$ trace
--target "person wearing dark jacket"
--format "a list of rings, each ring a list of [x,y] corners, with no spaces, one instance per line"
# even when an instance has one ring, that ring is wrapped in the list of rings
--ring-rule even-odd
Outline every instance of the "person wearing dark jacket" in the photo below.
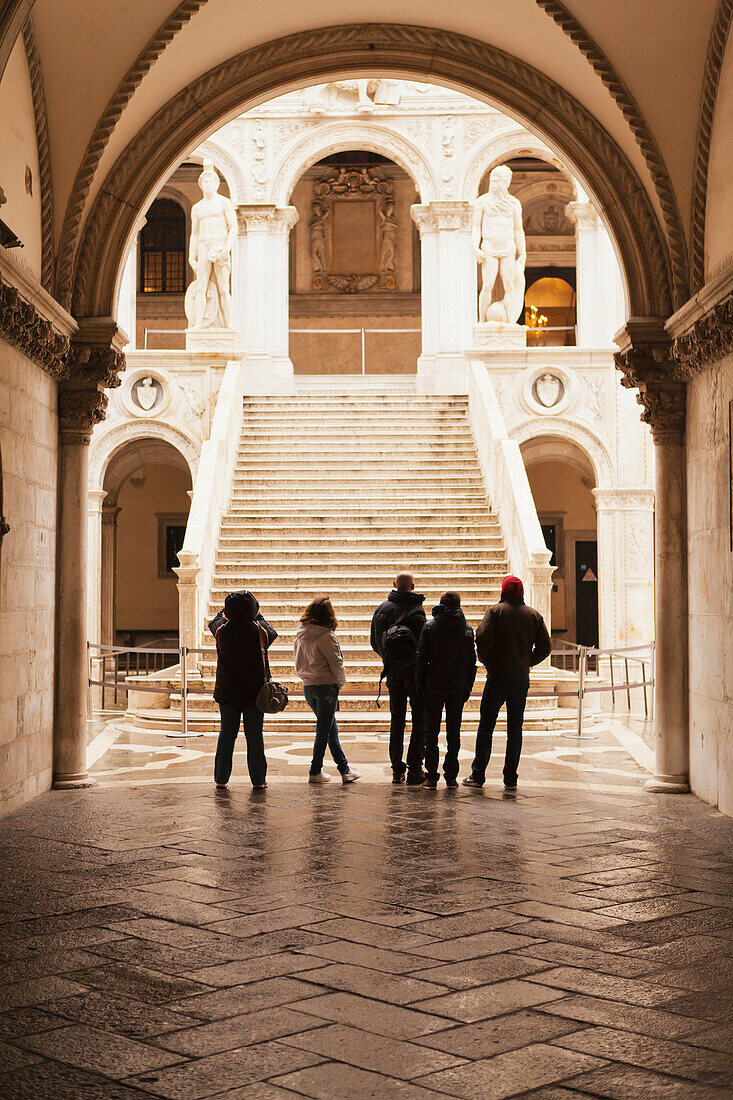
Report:
[[[551,650],[551,641],[541,613],[525,604],[523,584],[519,577],[509,576],[503,581],[500,602],[489,608],[477,631],[476,637],[478,657],[487,669],[487,679],[482,697],[472,774],[463,781],[465,786],[482,787],[491,752],[493,733],[500,708],[505,702],[507,710],[507,743],[503,776],[505,789],[516,790],[518,766],[521,752],[523,719],[529,685],[530,669],[547,658]]]
[[[425,736],[425,718],[424,703],[416,691],[415,678],[415,666],[417,643],[426,621],[425,611],[422,606],[425,596],[414,592],[414,579],[411,573],[400,573],[395,580],[393,591],[376,609],[372,618],[370,641],[372,649],[382,658],[389,694],[391,719],[389,751],[394,783],[404,783],[407,770],[407,784],[420,785],[426,779],[422,768]],[[411,656],[401,660],[391,659],[385,649],[385,638],[390,628],[406,626],[413,635],[414,645]],[[408,699],[411,707],[412,725],[406,765],[403,761],[404,737]]]
[[[423,785],[429,789],[437,788],[439,757],[438,741],[443,707],[445,712],[447,751],[444,759],[443,772],[447,787],[456,788],[459,767],[460,733],[463,708],[470,695],[476,676],[476,659],[473,630],[466,620],[460,605],[460,595],[449,591],[444,594],[423,629],[418,643],[416,673],[417,691],[424,698],[426,705],[425,765],[427,777]]]
[[[257,696],[265,681],[267,658],[262,651],[263,642],[266,651],[278,635],[260,614],[258,601],[251,592],[241,589],[226,596],[223,611],[218,613],[208,626],[216,640],[217,664],[214,698],[219,705],[221,722],[215,760],[214,775],[216,786],[221,789],[226,787],[231,773],[234,748],[242,720],[247,746],[247,766],[254,789],[265,789],[267,768],[263,737],[263,714],[255,705]]]

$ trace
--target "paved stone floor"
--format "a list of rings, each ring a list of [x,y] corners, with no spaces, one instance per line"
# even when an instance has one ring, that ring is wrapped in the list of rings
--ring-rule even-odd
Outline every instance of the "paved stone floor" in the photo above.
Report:
[[[209,779],[212,739],[184,746],[150,735],[107,738],[95,767],[100,786],[79,792],[53,792],[0,821],[0,1097],[7,1098],[278,1098],[546,1098],[730,1097],[733,1093],[733,918],[731,850],[733,822],[692,797],[654,797],[642,792],[643,768],[608,734],[584,744],[528,738],[519,794],[503,795],[494,769],[484,792],[395,788],[380,780],[382,765],[372,745],[347,747],[366,777],[354,786],[309,787],[303,780],[306,750],[274,757],[269,790],[254,794],[241,776],[241,751],[230,792],[215,795]]]

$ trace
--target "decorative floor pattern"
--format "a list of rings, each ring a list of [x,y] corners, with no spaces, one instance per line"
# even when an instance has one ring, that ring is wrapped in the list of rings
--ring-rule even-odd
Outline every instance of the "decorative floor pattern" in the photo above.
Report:
[[[254,794],[240,776],[228,792],[216,795],[208,778],[213,744],[190,743],[183,761],[175,743],[152,743],[116,742],[96,764],[100,787],[76,792],[52,792],[0,821],[0,1094],[1,1098],[225,1098],[232,1100],[395,1098],[406,1100],[611,1097],[724,1098],[733,1090],[733,920],[731,848],[733,823],[691,796],[654,797],[641,791],[643,772],[609,735],[578,747],[528,738],[518,796],[503,795],[494,777],[483,792],[409,789],[376,782],[371,772],[355,786],[309,787],[303,780],[307,754],[298,751],[295,766],[274,754],[269,790]],[[356,744],[353,764],[381,769],[380,761]]]

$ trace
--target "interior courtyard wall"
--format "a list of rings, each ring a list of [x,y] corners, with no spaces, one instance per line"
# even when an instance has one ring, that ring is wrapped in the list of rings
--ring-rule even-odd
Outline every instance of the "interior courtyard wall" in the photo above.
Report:
[[[731,423],[733,419],[733,356],[729,356],[698,376],[688,385],[687,420],[688,563],[689,638],[690,778],[693,791],[728,814],[733,814],[733,548],[731,531],[733,499],[731,461]]]
[[[0,560],[0,805],[5,813],[51,786],[54,676],[54,628],[56,561],[57,451],[56,382],[12,346],[0,340],[0,434],[2,449],[3,512],[11,528],[1,543]]]
[[[36,137],[34,107],[28,65],[22,40],[19,39],[11,54],[0,87],[0,148],[2,152],[0,163],[0,185],[7,201],[0,206],[0,216],[21,241],[24,247],[14,249],[14,258],[40,281],[42,256],[41,233],[41,192]]]
[[[117,523],[116,632],[154,631],[176,632],[178,628],[178,598],[175,575],[160,577],[159,572],[159,515],[177,515],[187,517],[190,504],[188,493],[192,483],[186,471],[170,465],[149,464],[124,483],[116,504],[120,510]]]

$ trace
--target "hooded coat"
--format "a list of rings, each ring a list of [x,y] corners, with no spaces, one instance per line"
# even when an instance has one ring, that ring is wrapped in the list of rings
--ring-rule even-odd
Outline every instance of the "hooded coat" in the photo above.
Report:
[[[305,686],[329,684],[336,684],[340,687],[345,684],[346,678],[341,650],[334,631],[328,627],[314,624],[301,622],[298,627],[294,642],[294,664],[295,670]]]
[[[416,675],[418,691],[422,694],[429,691],[460,692],[467,698],[473,686],[476,675],[476,659],[473,630],[466,620],[460,606],[446,606],[440,602],[432,611],[432,618],[427,621],[418,641]]]
[[[542,614],[524,603],[522,582],[516,577],[507,577],[503,584],[501,601],[488,609],[476,632],[476,642],[478,657],[487,669],[489,678],[504,683],[528,683],[531,668],[543,661],[551,653],[551,641]]]
[[[401,625],[407,626],[412,632],[417,644],[426,621],[425,611],[422,606],[426,596],[413,592],[403,592],[395,589],[390,592],[388,598],[379,605],[374,613],[371,626],[370,640],[371,648],[383,659],[383,639],[388,629],[401,619]]]
[[[267,660],[263,663],[260,638],[260,628],[264,628],[267,649],[277,637],[276,631],[267,623],[259,612],[259,603],[250,591],[241,590],[229,594],[226,598],[223,612],[219,612],[208,626],[216,639],[217,653],[217,665],[214,698],[217,703],[240,708],[254,706],[257,696],[265,681],[265,668]]]

